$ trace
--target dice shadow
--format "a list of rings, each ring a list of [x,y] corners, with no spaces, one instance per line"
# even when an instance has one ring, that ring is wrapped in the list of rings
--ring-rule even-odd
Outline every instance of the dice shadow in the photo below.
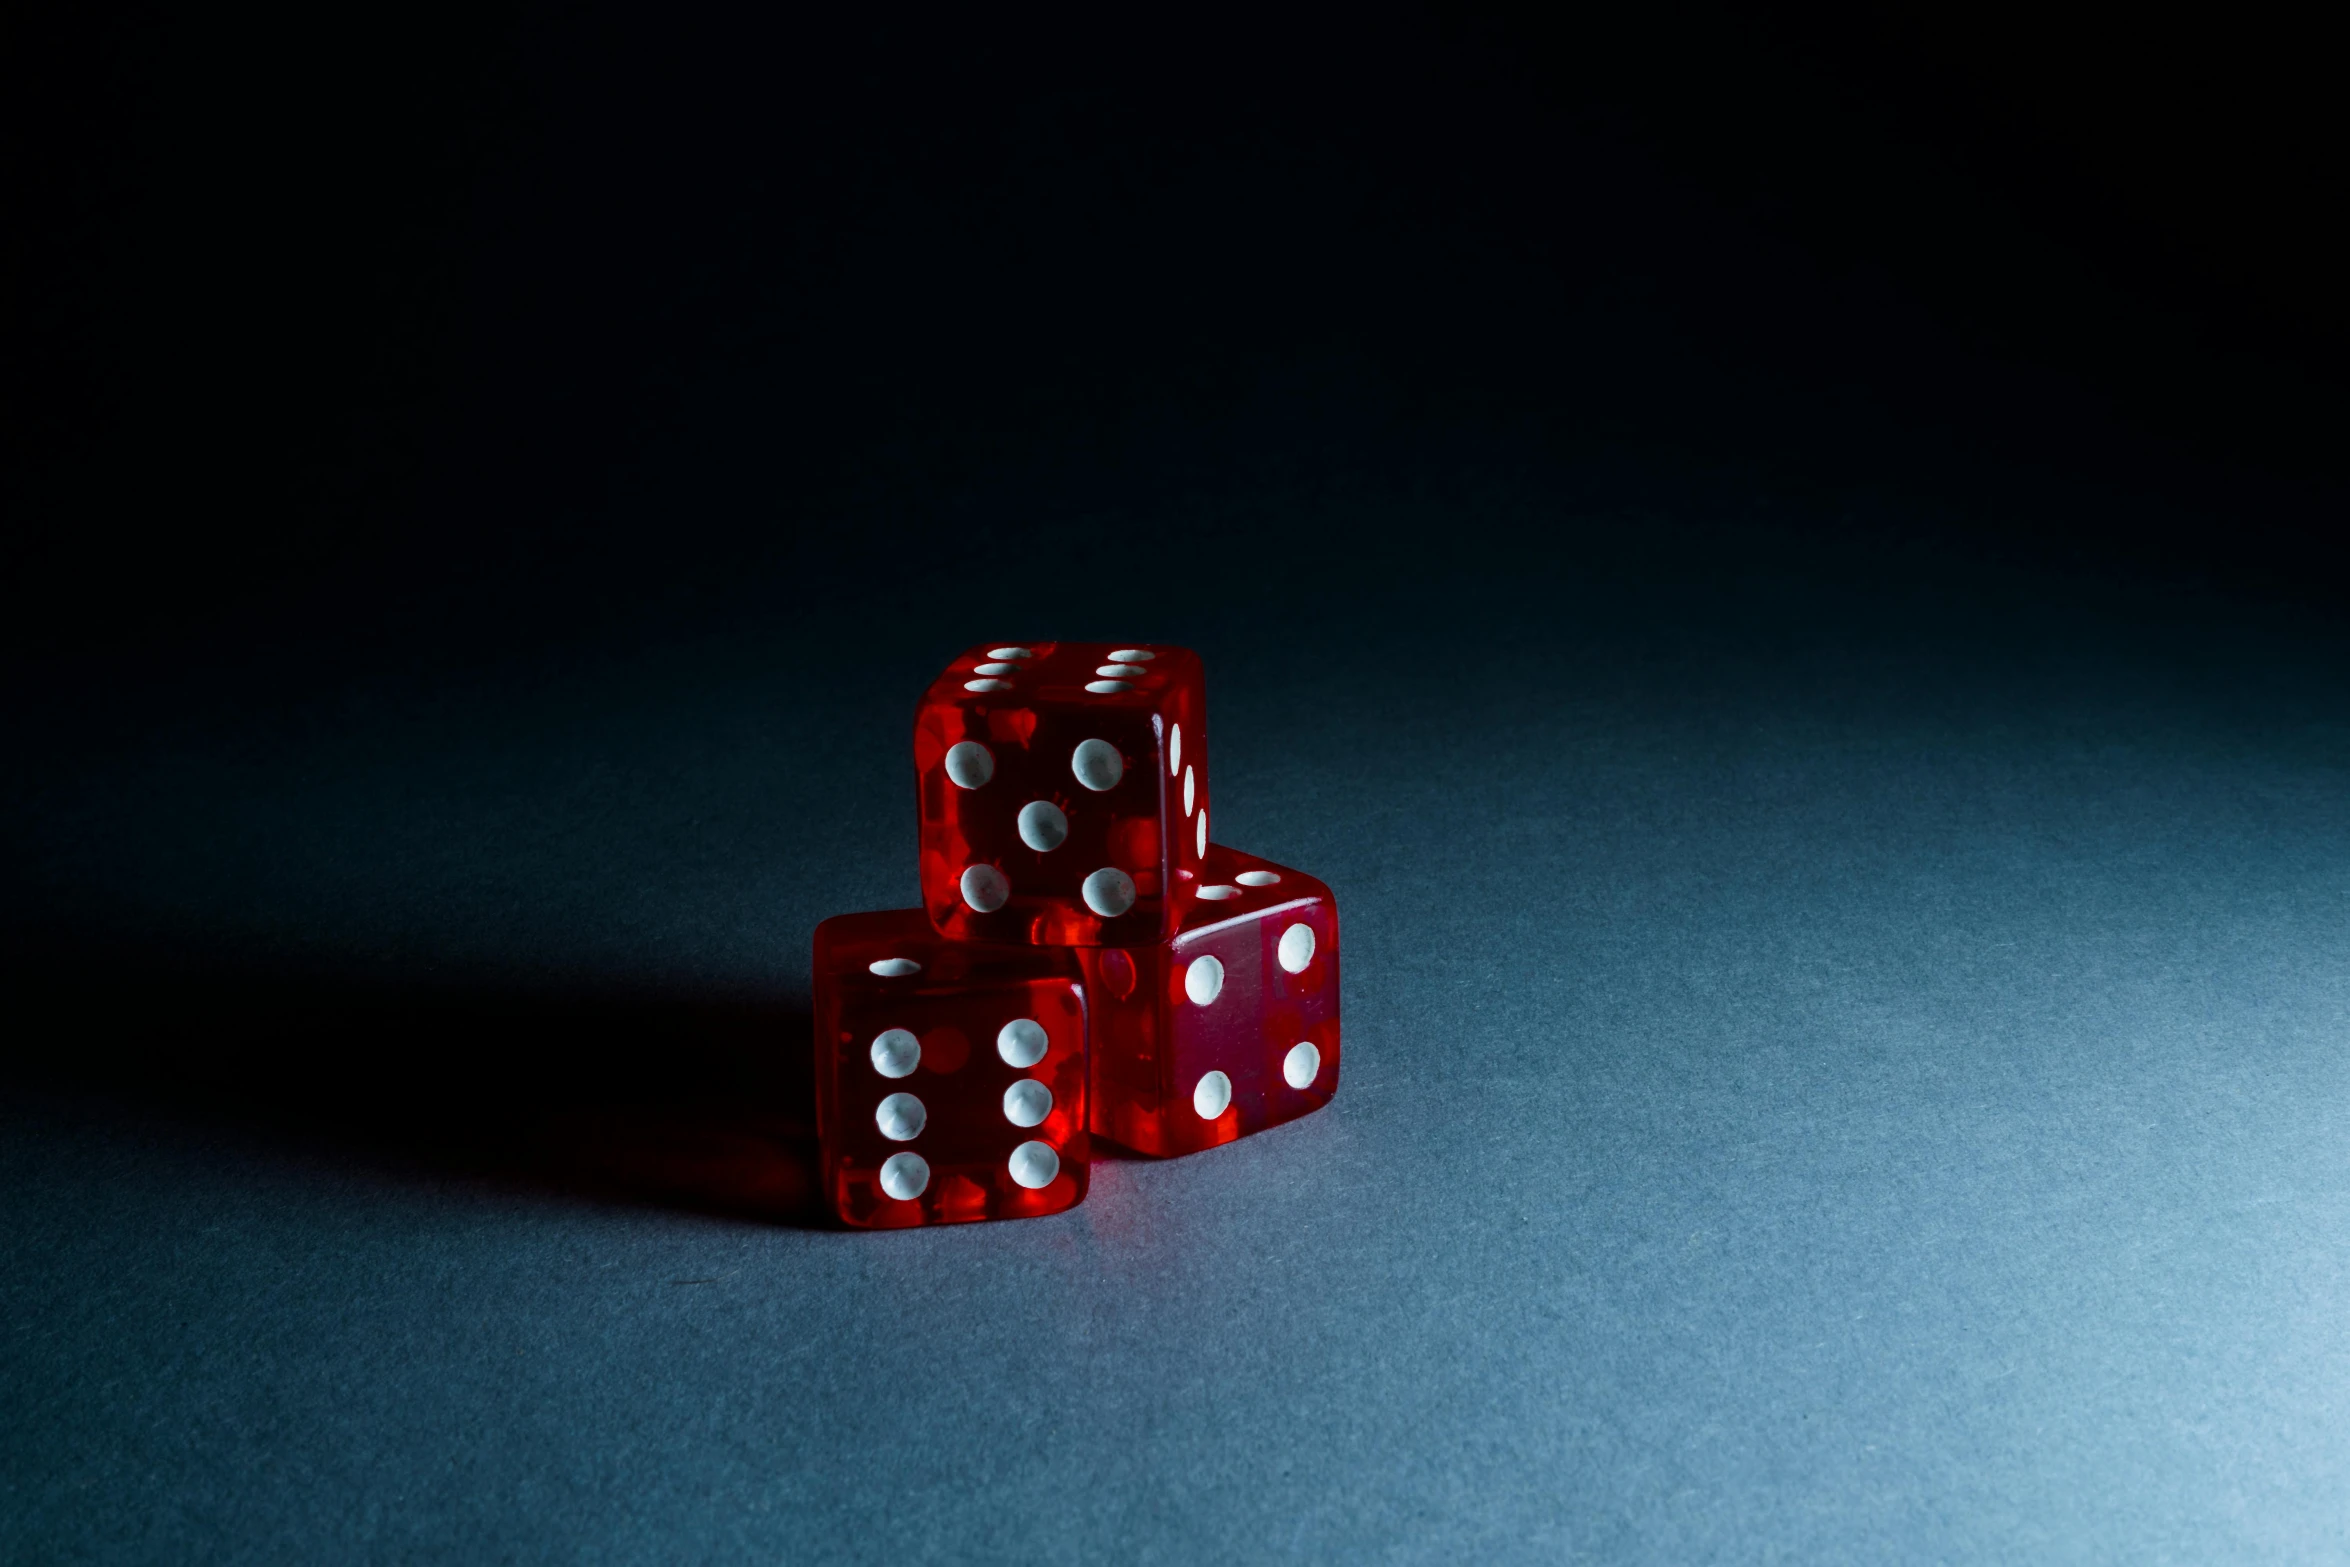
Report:
[[[804,995],[735,999],[585,991],[536,980],[480,977],[452,984],[185,967],[83,957],[10,982],[19,1040],[0,1065],[0,1080],[129,1116],[153,1117],[274,1149],[293,1158],[369,1169],[395,1178],[460,1179],[572,1199],[636,1205],[799,1228],[835,1228],[817,1193],[810,1010]]]

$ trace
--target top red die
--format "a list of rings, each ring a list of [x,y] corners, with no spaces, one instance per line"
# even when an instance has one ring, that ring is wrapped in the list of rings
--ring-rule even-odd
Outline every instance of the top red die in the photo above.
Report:
[[[1165,644],[1045,642],[983,644],[956,658],[924,694],[915,728],[922,903],[935,927],[949,938],[1035,945],[1132,946],[1172,936],[1182,916],[1178,891],[1193,882],[1209,838],[1202,661],[1190,650]]]

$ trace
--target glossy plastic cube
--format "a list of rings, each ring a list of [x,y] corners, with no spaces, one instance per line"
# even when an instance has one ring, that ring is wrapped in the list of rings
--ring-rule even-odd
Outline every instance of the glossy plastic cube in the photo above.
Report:
[[[1171,939],[1145,947],[1083,950],[1093,1022],[1093,1131],[1137,1151],[1163,1157],[1207,1148],[1312,1113],[1333,1097],[1340,1071],[1339,930],[1334,896],[1314,877],[1217,845],[1210,845],[1181,927]]]
[[[852,1226],[882,1228],[1044,1215],[1081,1202],[1089,1180],[1087,1011],[1079,964],[1070,950],[954,943],[941,938],[919,909],[835,916],[817,927],[814,956],[815,1070],[822,1187],[836,1215]]]
[[[1208,803],[1204,684],[1199,657],[1180,647],[1111,643],[984,643],[957,658],[923,695],[913,740],[918,792],[920,884],[925,910],[940,932],[959,939],[1038,945],[1146,945],[1172,936],[1181,923],[1183,901],[1172,894],[1207,852]]]

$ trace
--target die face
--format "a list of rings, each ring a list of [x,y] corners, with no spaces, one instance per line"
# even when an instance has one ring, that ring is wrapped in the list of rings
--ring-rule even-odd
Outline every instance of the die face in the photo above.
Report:
[[[1333,1097],[1340,1071],[1339,938],[1335,898],[1317,878],[1212,844],[1181,928],[1173,939],[1146,949],[1097,949],[1084,954],[1093,1009],[1094,1131],[1142,1153],[1165,1156],[1197,1151],[1309,1114]]]
[[[884,1228],[1044,1215],[1082,1201],[1089,1180],[1087,1004],[1074,954],[1050,949],[978,946],[943,941],[919,909],[835,917],[818,926],[814,970],[818,1124],[824,1188],[837,1216],[851,1226]]]
[[[983,644],[958,657],[923,696],[915,726],[921,886],[925,909],[938,931],[959,940],[1060,946],[1143,945],[1169,938],[1179,930],[1207,843],[1208,802],[1204,683],[1199,658],[1187,649],[1162,645],[1033,642]]]

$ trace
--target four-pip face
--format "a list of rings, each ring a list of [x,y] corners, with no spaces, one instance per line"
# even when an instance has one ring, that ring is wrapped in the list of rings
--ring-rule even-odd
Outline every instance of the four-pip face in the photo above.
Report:
[[[1188,905],[1187,886],[1207,850],[1208,801],[1204,685],[1200,659],[1188,649],[1164,645],[1031,642],[984,644],[956,658],[923,697],[917,712],[914,746],[918,790],[920,883],[925,910],[938,930],[953,939],[1058,946],[1142,945],[1173,935]]]
[[[1313,1112],[1333,1096],[1340,1069],[1339,929],[1334,897],[1327,886],[1305,873],[1211,844],[1176,936],[1147,947],[1084,950],[1093,1036],[1093,1131],[1143,1153],[1166,1157],[1207,1148]]]

